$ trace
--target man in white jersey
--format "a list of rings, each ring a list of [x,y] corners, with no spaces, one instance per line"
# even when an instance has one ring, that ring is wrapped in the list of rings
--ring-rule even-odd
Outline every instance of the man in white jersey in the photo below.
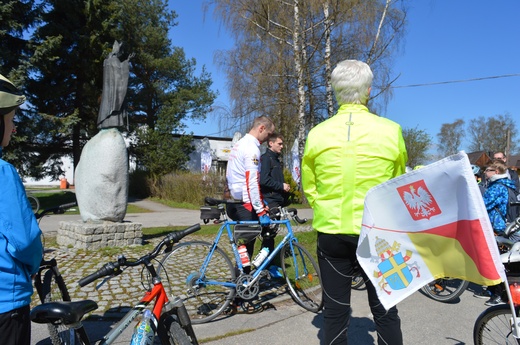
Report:
[[[235,144],[230,154],[227,166],[226,176],[229,190],[233,199],[242,201],[242,204],[228,204],[227,209],[228,216],[235,221],[260,221],[261,226],[268,226],[270,222],[267,205],[266,205],[260,192],[259,182],[260,162],[260,146],[276,128],[271,119],[265,116],[260,116],[255,119],[249,132]],[[249,256],[252,257],[255,241],[253,240],[246,245]]]

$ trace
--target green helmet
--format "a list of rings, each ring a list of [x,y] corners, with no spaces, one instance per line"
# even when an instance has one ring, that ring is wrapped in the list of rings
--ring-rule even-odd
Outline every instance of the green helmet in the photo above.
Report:
[[[9,113],[18,107],[25,102],[25,97],[18,88],[15,87],[14,84],[2,75],[0,73],[0,115],[5,115]]]

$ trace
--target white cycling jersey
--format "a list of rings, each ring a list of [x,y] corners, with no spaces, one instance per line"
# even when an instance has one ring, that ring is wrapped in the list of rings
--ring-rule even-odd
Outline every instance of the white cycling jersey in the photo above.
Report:
[[[250,203],[259,216],[265,213],[263,199],[260,192],[259,182],[260,160],[260,143],[255,137],[248,133],[234,145],[229,156],[227,167],[226,176],[231,196],[237,200],[242,200],[244,204]]]

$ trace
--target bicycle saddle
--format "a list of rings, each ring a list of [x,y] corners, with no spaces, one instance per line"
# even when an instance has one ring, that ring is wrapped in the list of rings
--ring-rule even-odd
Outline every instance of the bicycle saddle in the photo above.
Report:
[[[61,323],[68,325],[77,323],[82,319],[85,314],[98,308],[97,302],[90,300],[81,300],[83,301],[67,302],[51,302],[42,304],[35,307],[31,310],[30,315],[31,320],[36,323]]]

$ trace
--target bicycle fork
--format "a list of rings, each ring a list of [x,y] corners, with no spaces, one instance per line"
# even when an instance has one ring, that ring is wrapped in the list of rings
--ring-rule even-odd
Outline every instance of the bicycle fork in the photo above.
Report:
[[[184,329],[186,333],[191,339],[193,345],[198,345],[198,341],[195,334],[189,315],[185,306],[181,299],[178,297],[174,297],[173,300],[166,304],[165,304],[163,308],[164,312],[161,316],[161,322],[159,322],[160,327],[162,327],[162,331],[158,330],[158,334],[161,339],[162,343],[167,343],[168,339],[165,319],[173,314],[177,316],[180,326]]]

